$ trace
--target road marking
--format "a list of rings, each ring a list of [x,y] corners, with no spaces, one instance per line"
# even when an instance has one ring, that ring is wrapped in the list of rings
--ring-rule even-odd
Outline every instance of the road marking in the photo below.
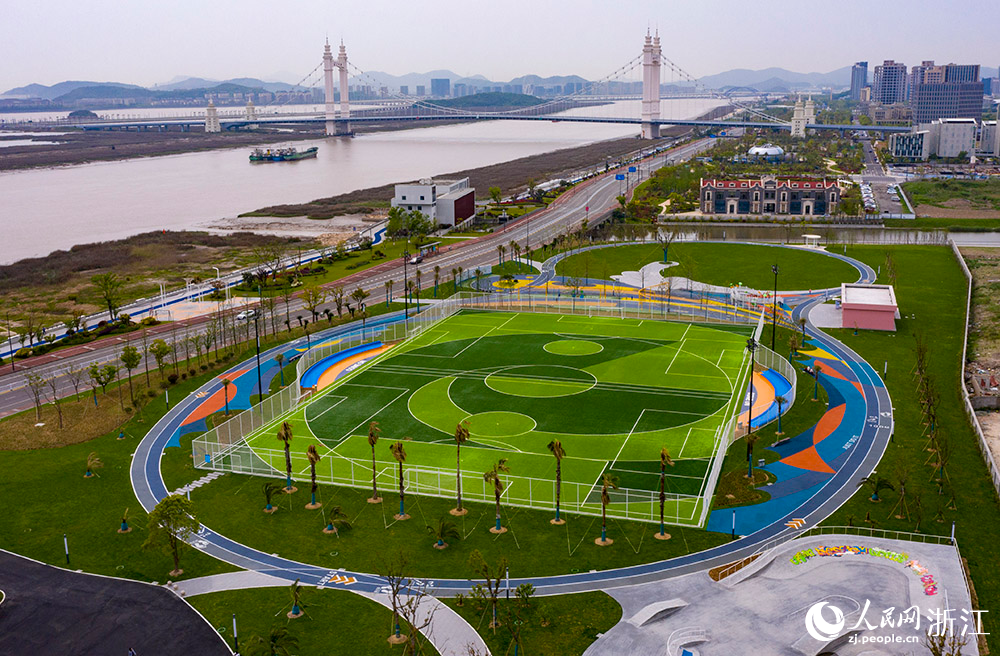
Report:
[[[805,519],[799,518],[794,519],[784,524],[789,527],[797,530],[802,528],[806,523]]]

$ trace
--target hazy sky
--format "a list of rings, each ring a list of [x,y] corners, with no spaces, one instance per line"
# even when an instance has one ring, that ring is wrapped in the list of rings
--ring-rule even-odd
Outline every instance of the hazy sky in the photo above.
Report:
[[[600,79],[638,54],[647,25],[660,30],[664,55],[697,77],[735,68],[783,67],[800,72],[825,72],[865,59],[872,65],[890,57],[909,65],[925,58],[995,66],[1000,57],[995,44],[1000,8],[996,2],[906,0],[817,2],[708,0],[694,1],[502,0],[495,2],[444,0],[403,1],[235,0],[50,0],[43,2],[6,0],[2,5],[3,37],[0,42],[0,91],[32,82],[50,84],[71,78],[152,85],[186,74],[218,79],[247,76],[297,81],[320,62],[324,37],[338,43],[343,36],[351,62],[365,70],[381,70],[396,74],[448,68],[461,75],[481,74],[500,82],[522,74],[578,74],[591,79]]]

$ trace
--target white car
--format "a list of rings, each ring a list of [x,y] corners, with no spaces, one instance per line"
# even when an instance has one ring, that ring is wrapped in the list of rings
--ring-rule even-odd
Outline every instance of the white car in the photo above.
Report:
[[[248,309],[240,313],[236,316],[237,321],[245,321],[254,318],[257,314],[256,309]]]

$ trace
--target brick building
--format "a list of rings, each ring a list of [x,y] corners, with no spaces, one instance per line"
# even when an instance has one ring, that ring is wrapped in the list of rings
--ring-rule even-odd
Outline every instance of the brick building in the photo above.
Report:
[[[700,205],[702,214],[726,214],[730,215],[757,214],[791,215],[796,216],[827,215],[836,213],[840,199],[840,190],[835,181],[812,179],[778,179],[769,175],[758,179],[726,180],[702,179],[700,183]]]

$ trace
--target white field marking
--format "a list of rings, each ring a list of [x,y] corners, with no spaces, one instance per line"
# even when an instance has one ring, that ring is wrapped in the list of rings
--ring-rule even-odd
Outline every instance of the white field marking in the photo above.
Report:
[[[512,445],[497,439],[484,438],[480,436],[475,436],[477,442],[480,442],[486,444],[490,444],[501,447],[502,449],[518,453],[527,453],[535,455],[542,455],[531,452],[525,452],[517,448]],[[477,447],[468,447],[472,449]]]
[[[674,355],[665,371],[664,370],[664,375],[669,375],[669,372],[672,366],[683,347],[683,342],[677,346]]]
[[[682,443],[681,449],[678,453],[677,458],[681,458],[685,447],[687,442],[694,427],[689,427],[685,437]]]
[[[339,399],[337,402],[322,411],[312,419],[313,420],[317,420],[327,412],[338,406],[341,403],[349,397],[337,396],[328,397],[331,398]],[[307,425],[311,420],[307,417],[305,418]]]
[[[410,391],[409,389],[403,389],[403,391],[389,402],[383,406],[378,410],[370,415],[358,425],[339,439],[338,446],[355,431],[364,426],[375,416],[381,412],[390,405],[396,402],[400,398]],[[402,389],[400,388],[394,388],[388,387],[384,389]],[[367,386],[370,387],[382,387],[380,386]]]
[[[641,420],[641,419],[646,411],[644,408],[640,413],[625,439],[620,447],[618,452],[615,457],[611,463],[611,467],[614,467],[614,465],[617,461],[625,447],[625,446]],[[588,494],[589,497],[589,491]]]
[[[520,313],[515,313],[502,324],[495,326],[479,337],[457,353],[449,357],[452,359],[456,358],[476,344],[483,338],[487,336],[492,332],[496,330],[501,329],[511,321],[518,317]]]
[[[647,471],[634,470],[617,467],[613,471],[644,475],[655,476],[658,478],[660,474],[658,471],[653,472]],[[667,473],[665,478],[679,478],[696,480],[700,480],[704,477],[698,476],[674,474]]]

